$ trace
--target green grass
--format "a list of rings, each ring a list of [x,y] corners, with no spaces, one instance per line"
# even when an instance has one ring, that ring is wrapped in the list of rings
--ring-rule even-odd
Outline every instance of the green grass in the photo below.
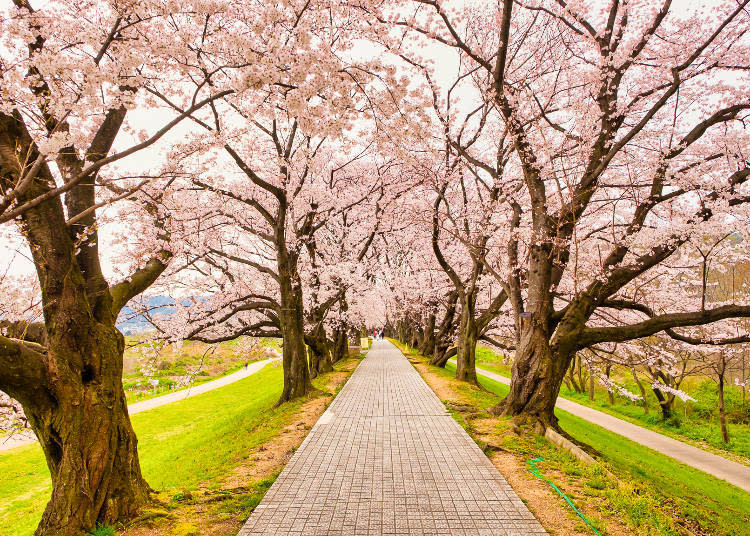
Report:
[[[151,486],[157,490],[196,489],[199,484],[225,474],[238,465],[249,450],[269,440],[302,404],[301,399],[273,408],[280,394],[283,379],[281,367],[267,367],[252,376],[222,388],[132,416],[132,422],[139,439],[139,452],[143,474]],[[17,536],[32,535],[49,496],[51,488],[49,476],[41,449],[37,444],[0,453],[0,536]]]
[[[618,509],[616,513],[628,519],[635,528],[648,527],[660,534],[673,534],[675,529],[664,519],[654,513],[653,508],[655,504],[650,494],[639,493],[641,489],[647,488],[673,505],[680,517],[693,521],[711,530],[711,534],[731,536],[746,534],[750,516],[750,494],[725,482],[588,422],[562,410],[557,409],[556,414],[563,430],[578,442],[592,447],[611,467],[614,473],[621,477],[625,476],[635,482],[631,496],[605,489],[612,507]],[[481,407],[489,407],[508,393],[508,386],[480,376],[479,382],[489,393],[480,393],[476,398]],[[449,363],[444,371],[435,370],[447,377],[453,377],[456,367]],[[539,452],[530,451],[526,453],[530,457],[536,456]],[[546,458],[551,455],[546,448]]]
[[[610,404],[607,391],[600,387],[596,387],[594,401],[589,400],[589,393],[578,393],[563,385],[560,392],[562,397],[593,408],[675,438],[697,443],[717,453],[730,452],[746,458],[745,463],[750,464],[750,427],[746,421],[750,418],[750,403],[743,404],[739,390],[731,386],[726,389],[725,395],[728,408],[732,408],[734,419],[740,422],[728,422],[730,441],[723,443],[717,415],[718,399],[716,384],[705,378],[702,382],[694,381],[687,391],[696,401],[683,403],[679,400],[675,401],[674,417],[667,422],[662,419],[658,404],[652,392],[647,391],[647,398],[651,411],[646,415],[639,400],[635,402],[615,394],[615,405]],[[477,347],[476,363],[478,367],[506,376],[510,378],[510,366],[500,363],[501,356],[488,348]],[[636,385],[627,379],[619,382],[633,392],[637,392]]]
[[[114,528],[110,526],[99,526],[88,533],[92,536],[116,536],[116,532]]]
[[[161,349],[159,356],[154,362],[154,369],[149,377],[144,376],[138,345],[139,337],[129,336],[126,339],[126,349],[124,357],[125,371],[123,378],[123,383],[129,403],[145,400],[175,391],[177,380],[194,373],[191,384],[195,385],[221,377],[241,369],[247,363],[265,359],[272,355],[271,350],[279,350],[279,340],[274,338],[260,338],[260,345],[248,353],[237,351],[242,338],[213,345],[192,341],[185,341],[178,352],[173,345],[168,345]],[[147,385],[148,380],[158,380],[159,384],[155,389]]]
[[[734,536],[747,533],[750,522],[750,494],[725,482],[563,411],[556,408],[556,414],[564,431],[580,444],[587,445],[605,465],[585,466],[539,436],[504,433],[501,447],[527,459],[543,456],[542,470],[549,469],[561,475],[552,478],[575,503],[595,505],[601,517],[588,516],[602,533],[606,535],[606,517],[615,518],[629,526],[631,534],[646,535],[710,534],[716,536]],[[490,408],[509,392],[507,385],[479,376],[479,381],[484,390],[479,390],[461,382],[456,387],[460,395],[479,408]],[[431,371],[445,378],[454,379],[456,366],[450,363],[444,368],[430,367]],[[471,434],[471,424],[459,412],[451,411],[455,418]],[[498,359],[490,349],[482,358],[497,363]],[[573,493],[574,483],[583,481],[583,492]],[[497,425],[503,428],[508,426],[501,418]],[[614,478],[606,473],[605,466],[614,474]],[[407,349],[409,355],[417,355],[413,349]],[[480,360],[478,355],[478,365],[488,369]]]

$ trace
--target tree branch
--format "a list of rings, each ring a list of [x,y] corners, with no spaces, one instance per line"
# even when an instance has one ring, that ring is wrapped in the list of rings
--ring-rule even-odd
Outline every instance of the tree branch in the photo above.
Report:
[[[710,323],[729,318],[745,318],[750,317],[750,306],[726,305],[712,309],[683,313],[672,313],[654,316],[647,320],[634,324],[622,326],[591,328],[584,328],[578,340],[578,348],[585,348],[594,344],[605,342],[621,342],[649,336],[672,328],[701,325]]]

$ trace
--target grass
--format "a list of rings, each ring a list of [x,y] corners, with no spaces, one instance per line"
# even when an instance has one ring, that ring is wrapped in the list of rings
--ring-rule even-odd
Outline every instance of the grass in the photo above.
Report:
[[[574,490],[572,497],[578,504],[593,501],[598,505],[600,527],[606,528],[606,517],[613,517],[626,523],[634,534],[708,534],[720,536],[734,536],[746,533],[750,519],[750,495],[738,488],[563,411],[556,409],[561,428],[577,442],[588,447],[616,477],[611,479],[602,468],[584,466],[540,437],[532,435],[517,436],[510,433],[504,434],[502,448],[511,450],[524,459],[542,456],[545,460],[541,469],[555,471],[560,481],[552,480],[567,493],[567,488]],[[508,386],[480,376],[481,390],[457,382],[461,395],[469,399],[477,408],[489,408],[508,393]],[[445,378],[454,378],[455,366],[448,364],[446,368],[430,367],[430,371]],[[499,426],[503,426],[503,421],[498,419]]]
[[[139,439],[139,454],[144,477],[155,490],[180,495],[206,485],[217,487],[217,481],[242,463],[248,451],[270,441],[294,416],[305,400],[300,399],[274,407],[283,386],[282,368],[270,366],[249,377],[219,389],[131,416],[132,422]],[[51,492],[50,478],[40,446],[35,444],[0,453],[0,536],[32,535]],[[243,491],[233,503],[230,499],[221,501],[221,507],[244,515],[253,509],[274,479],[255,484],[255,488]],[[319,388],[325,388],[325,376],[314,379],[313,384]]]
[[[116,536],[116,532],[114,528],[110,526],[97,526],[96,528],[89,532],[90,536]]]
[[[145,400],[174,391],[178,388],[178,383],[187,377],[191,377],[191,385],[197,385],[227,375],[240,369],[247,363],[264,359],[275,355],[279,348],[279,340],[271,338],[260,339],[260,344],[249,352],[239,346],[242,338],[213,345],[192,341],[185,341],[178,351],[173,345],[164,346],[156,358],[144,360],[140,356],[139,338],[129,335],[126,339],[127,348],[124,357],[125,372],[123,376],[123,383],[129,403]],[[144,374],[143,364],[152,369],[149,377]],[[149,380],[158,381],[158,385],[153,387],[148,384]]]
[[[687,392],[694,398],[696,402],[675,401],[674,417],[667,421],[662,419],[658,404],[652,392],[647,391],[647,400],[651,411],[646,415],[640,401],[636,402],[615,394],[615,404],[610,404],[606,389],[596,386],[594,401],[589,400],[589,393],[578,393],[563,385],[559,395],[565,398],[681,440],[685,440],[717,453],[728,452],[746,458],[736,460],[750,465],[750,404],[742,402],[740,390],[728,385],[725,394],[727,407],[732,409],[732,416],[736,422],[728,422],[730,440],[727,444],[723,442],[717,416],[718,398],[717,388],[713,381],[704,378],[702,381],[697,379],[688,383]],[[476,357],[477,366],[495,373],[510,377],[510,366],[502,363],[502,356],[488,348],[478,347]],[[618,382],[633,392],[638,392],[632,380],[618,378]]]

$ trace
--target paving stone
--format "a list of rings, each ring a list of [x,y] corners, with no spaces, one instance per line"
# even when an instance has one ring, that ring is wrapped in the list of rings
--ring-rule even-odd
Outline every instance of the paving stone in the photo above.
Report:
[[[377,341],[333,402],[318,421],[237,536],[275,535],[447,535],[518,536],[547,534],[506,481],[469,436],[448,413],[445,407],[399,350],[388,341]]]

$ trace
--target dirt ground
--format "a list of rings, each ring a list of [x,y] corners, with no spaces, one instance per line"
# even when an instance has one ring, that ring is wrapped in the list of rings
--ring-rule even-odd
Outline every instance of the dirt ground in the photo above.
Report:
[[[272,439],[250,451],[244,461],[229,474],[220,479],[204,483],[198,491],[182,492],[182,500],[176,503],[170,496],[160,496],[153,506],[144,509],[140,518],[117,532],[123,536],[173,536],[234,535],[240,530],[247,516],[270,484],[271,480],[280,472],[303,441],[309,431],[331,402],[339,388],[344,384],[358,364],[360,360],[348,360],[340,370],[327,374],[325,389],[313,393],[288,422]]]
[[[547,482],[534,476],[530,472],[525,457],[502,447],[501,435],[510,433],[507,428],[499,425],[499,420],[484,413],[471,406],[471,401],[456,389],[457,382],[434,373],[425,363],[410,358],[411,362],[440,399],[448,402],[448,407],[461,415],[470,427],[469,433],[485,451],[492,462],[548,532],[557,536],[569,536],[590,535],[594,532],[581,520]],[[623,525],[611,518],[607,518],[608,534],[612,536],[627,536],[632,533]],[[552,480],[558,482],[567,480],[567,476],[550,470],[546,475]],[[588,517],[601,515],[599,511],[579,504],[580,509]],[[566,490],[573,491],[578,495],[584,492],[581,486],[566,483]]]

